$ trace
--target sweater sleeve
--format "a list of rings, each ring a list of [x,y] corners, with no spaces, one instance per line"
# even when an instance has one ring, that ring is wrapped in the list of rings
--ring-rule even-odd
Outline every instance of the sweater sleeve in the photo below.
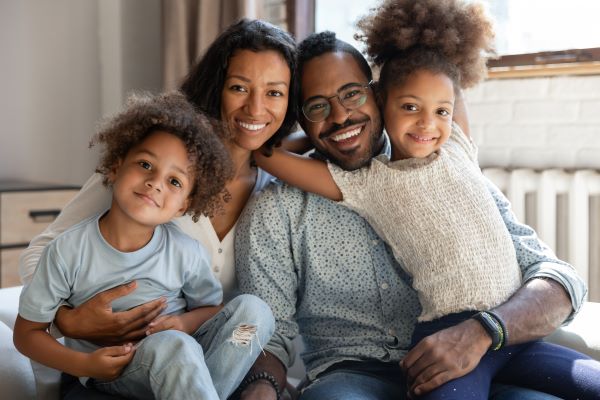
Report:
[[[77,223],[87,218],[97,214],[105,210],[110,206],[111,198],[111,192],[102,183],[102,175],[97,173],[90,177],[78,194],[68,203],[57,218],[40,234],[33,238],[27,249],[24,250],[19,259],[19,272],[22,283],[27,284],[31,281],[32,277],[42,253],[45,247],[55,238],[61,233]]]

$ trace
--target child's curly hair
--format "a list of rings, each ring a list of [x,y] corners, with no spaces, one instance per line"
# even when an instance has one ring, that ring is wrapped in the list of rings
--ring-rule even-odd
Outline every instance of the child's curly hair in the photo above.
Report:
[[[426,69],[436,73],[445,73],[454,81],[457,89],[472,87],[486,75],[486,60],[495,54],[493,23],[488,17],[482,4],[460,0],[385,0],[382,4],[375,8],[358,22],[359,34],[355,35],[356,39],[361,40],[367,44],[367,53],[376,65],[381,66],[380,85],[386,89],[390,83],[402,84],[409,74],[419,69]]]
[[[152,133],[158,131],[165,131],[179,138],[186,147],[192,166],[193,187],[189,196],[190,201],[187,212],[196,222],[201,215],[211,215],[223,206],[221,202],[226,196],[224,187],[227,180],[231,178],[233,169],[229,153],[226,149],[222,140],[227,134],[220,124],[194,109],[182,94],[177,91],[154,96],[146,93],[133,94],[128,98],[125,110],[101,123],[98,131],[90,143],[90,147],[96,144],[103,145],[100,161],[96,171],[104,175],[103,183],[108,186],[110,184],[108,176],[113,171],[120,161],[124,160],[128,152]]]

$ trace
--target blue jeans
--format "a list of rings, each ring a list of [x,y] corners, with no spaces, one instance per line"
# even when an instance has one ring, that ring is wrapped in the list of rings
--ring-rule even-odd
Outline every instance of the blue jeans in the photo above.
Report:
[[[421,400],[466,399],[479,400],[488,398],[492,381],[513,385],[546,392],[564,399],[600,399],[600,363],[585,355],[565,347],[541,341],[529,342],[505,347],[497,351],[487,351],[475,369],[464,376],[451,381],[420,397]],[[464,312],[445,316],[437,320],[420,323],[416,326],[412,340],[414,344],[435,332],[453,325],[471,316],[473,312]]]
[[[144,399],[226,399],[237,387],[258,356],[264,344],[268,342],[274,330],[274,320],[269,306],[257,297],[250,295],[240,295],[232,300],[218,313],[203,325],[192,335],[173,330],[160,332],[146,337],[140,342],[132,361],[123,371],[120,377],[110,382],[102,382],[92,379],[88,380],[88,386],[110,395]],[[88,398],[87,391],[79,391],[80,398],[67,393],[65,399]],[[250,327],[249,334],[239,327]]]
[[[366,373],[340,369],[322,375],[303,389],[298,400],[408,400],[406,385],[401,375],[394,381]],[[495,400],[560,400],[553,396],[531,390],[516,387],[493,384],[490,393],[490,399]]]

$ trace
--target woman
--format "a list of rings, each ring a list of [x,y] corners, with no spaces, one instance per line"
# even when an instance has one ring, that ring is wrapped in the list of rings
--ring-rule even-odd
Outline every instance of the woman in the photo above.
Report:
[[[234,176],[226,185],[227,199],[221,212],[209,217],[203,217],[195,224],[189,216],[180,218],[177,222],[185,232],[202,243],[212,255],[211,270],[222,284],[226,300],[232,297],[235,284],[233,245],[236,222],[249,198],[264,188],[271,179],[270,175],[252,165],[251,152],[266,144],[272,147],[290,132],[295,122],[293,112],[296,95],[292,75],[295,69],[295,43],[288,33],[267,23],[256,20],[241,20],[231,26],[216,39],[182,84],[181,89],[191,102],[211,117],[222,120],[232,133],[226,144],[234,164]],[[135,290],[135,284],[129,284],[101,293],[76,309],[61,307],[54,322],[65,336],[106,344],[127,342],[144,336],[147,323],[160,313],[164,306],[163,301],[159,299],[123,313],[113,314],[110,305],[112,300]],[[86,183],[80,192],[47,229],[33,240],[22,256],[20,262],[20,274],[23,282],[29,282],[45,245],[60,233],[74,224],[109,207],[111,195],[101,184],[101,174],[95,174]],[[89,398],[93,393],[84,390],[77,381],[69,380],[69,385],[63,385],[63,396],[71,398]],[[116,338],[114,332],[121,332]]]

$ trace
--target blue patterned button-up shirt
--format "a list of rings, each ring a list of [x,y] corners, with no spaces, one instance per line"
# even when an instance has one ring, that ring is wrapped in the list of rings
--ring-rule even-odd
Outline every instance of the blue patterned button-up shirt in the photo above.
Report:
[[[394,258],[391,251],[365,220],[352,211],[334,202],[281,183],[274,183],[249,203],[238,223],[236,235],[236,272],[241,291],[259,296],[271,306],[277,323],[276,332],[265,348],[288,366],[293,362],[294,352],[291,340],[299,334],[304,338],[305,350],[301,355],[311,379],[335,363],[345,360],[364,360],[399,361],[406,354],[420,308],[416,293],[411,287],[410,279]],[[570,294],[575,312],[581,307],[586,291],[585,285],[571,266],[559,260],[537,237],[532,229],[518,222],[510,210],[510,205],[501,192],[490,183],[490,189],[513,239],[524,282],[534,277],[546,277],[560,282]]]

